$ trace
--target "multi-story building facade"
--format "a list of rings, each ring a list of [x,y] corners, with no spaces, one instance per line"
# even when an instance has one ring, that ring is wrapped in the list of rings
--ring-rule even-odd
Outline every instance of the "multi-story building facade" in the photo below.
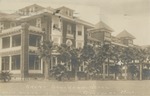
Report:
[[[43,60],[39,60],[39,59],[36,53],[38,43],[40,40],[47,39],[51,40],[57,45],[64,43],[77,48],[81,48],[86,44],[93,44],[98,46],[99,45],[109,43],[119,46],[126,47],[135,45],[133,43],[134,36],[133,36],[126,31],[125,30],[116,37],[112,36],[113,29],[111,28],[103,22],[101,21],[95,25],[92,24],[78,18],[74,17],[74,10],[71,9],[64,6],[56,9],[50,8],[45,8],[35,4],[34,5],[28,6],[24,8],[20,9],[15,13],[11,14],[4,14],[0,16],[0,71],[3,70],[8,70],[12,72],[10,73],[17,74],[23,77],[28,76],[31,74],[43,74],[44,72],[43,64]],[[51,62],[51,67],[59,62],[58,58],[57,57],[58,53],[52,53]],[[79,71],[83,71],[84,69],[84,63],[79,69]],[[108,74],[108,70],[105,71],[106,74]],[[108,69],[107,64],[106,65],[105,65],[107,70]],[[70,65],[70,69],[71,71],[71,67]]]

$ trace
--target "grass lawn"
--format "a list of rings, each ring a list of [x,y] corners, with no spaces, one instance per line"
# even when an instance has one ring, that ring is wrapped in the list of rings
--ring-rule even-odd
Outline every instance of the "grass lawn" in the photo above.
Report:
[[[63,82],[53,81],[35,80],[32,80],[28,81],[11,81],[7,83],[4,83],[0,81],[0,96],[150,96],[150,81],[79,81]]]

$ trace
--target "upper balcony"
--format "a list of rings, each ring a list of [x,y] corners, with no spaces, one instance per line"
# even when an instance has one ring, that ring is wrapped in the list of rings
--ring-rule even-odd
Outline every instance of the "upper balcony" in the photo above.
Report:
[[[4,36],[11,35],[19,33],[23,32],[22,31],[22,26],[20,25],[21,26],[16,26],[11,28],[2,30],[0,34],[0,36]],[[29,32],[33,33],[42,34],[45,32],[41,30],[43,29],[33,26],[29,26],[28,31],[29,29]]]
[[[22,28],[21,26],[15,26],[17,27],[8,28],[10,29],[5,29],[1,31],[0,36],[10,35],[16,33],[20,33]]]

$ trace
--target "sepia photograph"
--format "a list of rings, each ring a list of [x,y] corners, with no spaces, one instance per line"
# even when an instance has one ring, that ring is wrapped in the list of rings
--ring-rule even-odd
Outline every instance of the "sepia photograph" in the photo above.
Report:
[[[150,0],[0,0],[0,96],[150,96],[150,22]]]

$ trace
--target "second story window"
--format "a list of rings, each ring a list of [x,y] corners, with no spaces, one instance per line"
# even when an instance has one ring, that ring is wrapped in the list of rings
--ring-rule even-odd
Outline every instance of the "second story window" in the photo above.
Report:
[[[77,34],[80,36],[82,36],[82,26],[78,25],[80,26],[77,26]]]
[[[10,37],[6,37],[2,38],[2,48],[9,48],[10,46]]]
[[[42,28],[41,27],[41,18],[37,18],[36,21],[36,27]]]
[[[12,47],[21,46],[21,35],[19,34],[20,35],[16,35],[12,36]]]
[[[81,36],[82,36],[82,31],[78,31],[78,35]]]
[[[15,22],[11,22],[10,25],[10,27],[15,27],[16,25],[16,23]]]
[[[29,37],[29,46],[37,47],[41,39],[41,36],[37,35],[30,34]]]
[[[58,18],[54,17],[53,20],[53,29],[56,30],[54,29],[60,30],[61,28],[60,29],[61,25],[61,21],[60,18]]]
[[[71,30],[71,25],[67,25],[67,34],[73,34]]]
[[[0,30],[1,32],[4,28],[4,26],[2,22],[0,22]]]

